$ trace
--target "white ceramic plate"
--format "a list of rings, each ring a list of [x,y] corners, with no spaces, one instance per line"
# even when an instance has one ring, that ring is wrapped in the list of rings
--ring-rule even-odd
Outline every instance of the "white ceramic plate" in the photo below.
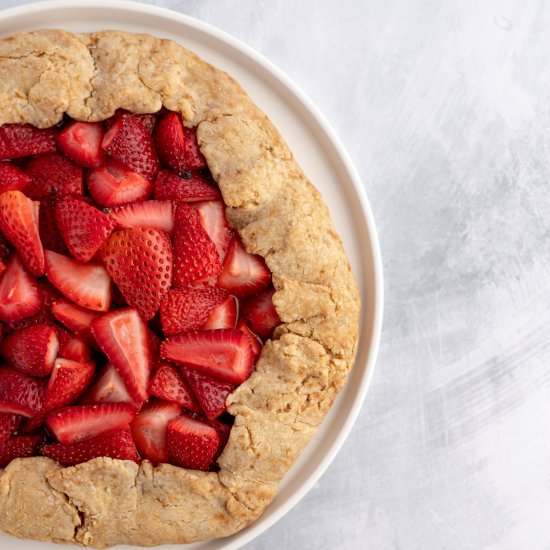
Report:
[[[213,64],[227,71],[240,82],[260,108],[269,115],[288,143],[306,174],[321,192],[331,211],[337,230],[342,237],[360,286],[363,303],[361,322],[361,339],[356,362],[347,384],[313,440],[282,482],[277,496],[261,518],[252,526],[229,538],[188,545],[187,550],[237,549],[270,527],[296,504],[316,482],[334,458],[348,434],[362,406],[374,368],[381,328],[383,294],[380,252],[373,217],[360,180],[348,156],[337,137],[317,110],[296,86],[272,64],[251,49],[218,29],[178,13],[152,6],[130,2],[89,0],[80,2],[57,1],[26,5],[0,12],[0,36],[40,28],[62,28],[79,32],[107,29],[117,29],[148,33],[175,40]],[[61,547],[16,539],[0,533],[0,548],[19,550],[35,550]],[[165,546],[167,550],[177,546]]]

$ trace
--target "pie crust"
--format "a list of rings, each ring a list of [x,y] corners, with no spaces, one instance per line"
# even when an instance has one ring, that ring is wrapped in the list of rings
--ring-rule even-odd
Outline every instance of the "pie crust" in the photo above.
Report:
[[[122,543],[146,546],[167,543],[186,543],[233,534],[256,520],[276,494],[278,483],[309,442],[345,382],[355,354],[358,338],[359,297],[356,284],[342,245],[320,195],[303,174],[277,130],[233,79],[170,40],[116,31],[80,35],[58,30],[41,30],[12,36],[0,42],[0,123],[27,123],[46,128],[59,122],[65,113],[78,120],[97,121],[110,117],[120,107],[136,113],[157,112],[162,106],[181,113],[186,125],[197,126],[198,141],[212,173],[221,188],[230,223],[237,228],[248,251],[262,255],[273,274],[274,303],[283,323],[266,344],[252,376],[228,398],[229,412],[236,418],[229,441],[219,460],[220,472],[191,471],[165,464],[158,466],[101,458],[66,469],[49,459],[40,457],[14,460],[0,475],[0,530],[22,538],[87,545],[100,548]]]

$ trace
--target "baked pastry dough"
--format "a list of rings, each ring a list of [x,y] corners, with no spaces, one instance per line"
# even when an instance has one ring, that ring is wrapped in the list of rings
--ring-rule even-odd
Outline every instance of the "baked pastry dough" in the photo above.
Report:
[[[237,228],[248,251],[263,256],[273,275],[274,303],[283,322],[264,348],[253,375],[228,398],[228,410],[236,419],[227,445],[219,460],[219,472],[192,471],[165,464],[157,466],[100,458],[66,469],[46,457],[16,459],[0,475],[0,529],[17,537],[87,545],[100,548],[116,544],[155,545],[165,543],[185,543],[230,535],[255,521],[276,494],[278,484],[313,435],[345,382],[355,354],[358,337],[359,298],[356,284],[340,240],[321,197],[306,178],[276,129],[233,79],[175,43],[150,36],[111,31],[80,35],[58,30],[43,30],[14,35],[0,42],[0,123],[29,123],[44,128],[58,123],[66,113],[76,120],[97,121],[110,117],[120,107],[136,113],[157,112],[162,106],[182,114],[186,125],[196,126],[200,147],[222,192],[231,226]]]

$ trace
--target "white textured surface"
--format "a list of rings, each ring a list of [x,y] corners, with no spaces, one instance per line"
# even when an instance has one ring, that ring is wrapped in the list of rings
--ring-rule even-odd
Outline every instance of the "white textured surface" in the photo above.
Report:
[[[378,366],[366,405],[347,443],[316,487],[280,522],[245,548],[249,550],[314,549],[438,550],[443,549],[544,549],[550,547],[550,438],[548,432],[550,409],[550,222],[549,182],[550,178],[550,5],[543,0],[348,0],[344,3],[329,0],[238,0],[156,1],[156,5],[172,8],[222,28],[266,55],[298,83],[328,118],[345,143],[362,176],[378,225],[384,259],[386,283],[385,326]],[[21,4],[0,0],[0,7]]]

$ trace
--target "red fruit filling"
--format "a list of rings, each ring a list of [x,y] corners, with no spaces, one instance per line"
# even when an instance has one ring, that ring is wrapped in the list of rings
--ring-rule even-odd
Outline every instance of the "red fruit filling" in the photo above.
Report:
[[[263,345],[280,321],[272,299],[271,273],[262,257],[249,253],[227,220],[221,193],[209,170],[193,128],[188,128],[179,114],[164,110],[159,114],[135,115],[122,110],[104,122],[69,121],[44,131],[25,124],[0,126],[0,360],[0,469],[16,458],[45,455],[67,467],[99,457],[170,464],[192,469],[213,470],[230,436],[232,420],[226,409],[226,398],[252,374]]]

